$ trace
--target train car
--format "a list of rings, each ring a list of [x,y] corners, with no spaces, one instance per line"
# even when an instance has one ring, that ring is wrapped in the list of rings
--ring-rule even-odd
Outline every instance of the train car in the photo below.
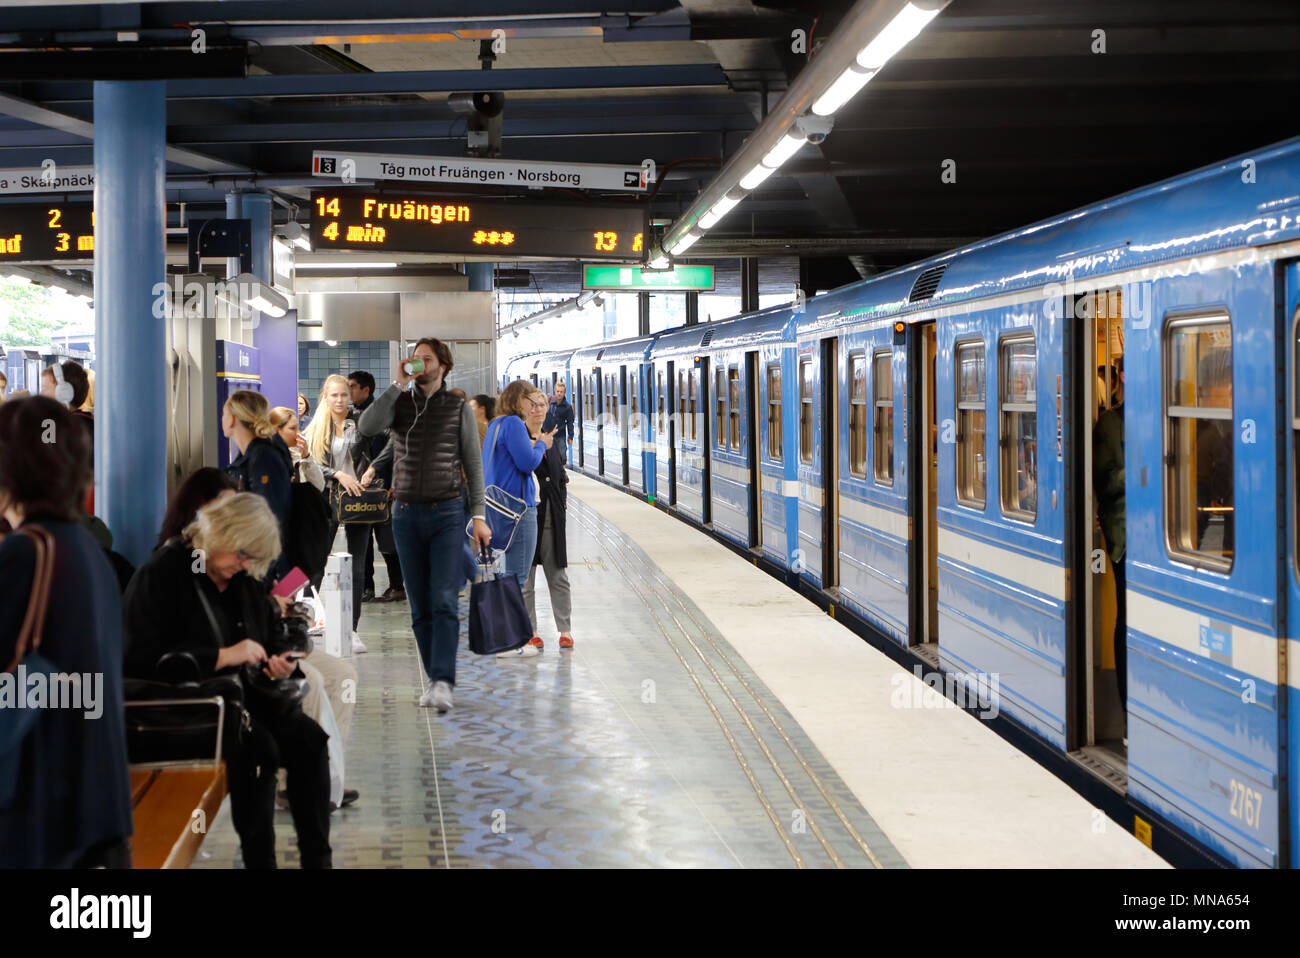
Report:
[[[742,548],[735,505],[750,470],[746,499],[760,502],[762,554],[830,608],[848,610],[868,636],[905,649],[962,681],[997,680],[1000,714],[1060,756],[1062,775],[1094,774],[1122,796],[1140,834],[1144,822],[1194,843],[1207,859],[1243,866],[1299,866],[1295,700],[1300,658],[1289,611],[1300,603],[1300,473],[1300,140],[1291,140],[817,297],[793,319],[794,343],[764,345],[756,364],[738,362],[730,341],[760,336],[770,312],[718,324],[716,348],[701,326],[662,332],[652,348],[658,476],[678,513]],[[1116,563],[1098,525],[1096,480],[1126,498],[1125,552]],[[1093,477],[1094,427],[1103,415],[1124,439],[1123,469]],[[756,411],[740,400],[740,455],[730,448],[734,392],[753,392]],[[776,523],[778,492],[794,513]],[[756,468],[742,439],[753,428]],[[1112,641],[1119,610],[1126,610],[1126,628]]]

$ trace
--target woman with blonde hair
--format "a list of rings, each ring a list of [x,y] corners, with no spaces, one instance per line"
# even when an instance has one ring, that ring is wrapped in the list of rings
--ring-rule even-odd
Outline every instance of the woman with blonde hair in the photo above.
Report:
[[[318,398],[317,411],[307,431],[306,444],[309,455],[320,466],[329,494],[331,509],[330,542],[334,539],[338,528],[336,504],[341,493],[358,495],[373,482],[376,466],[366,463],[368,442],[356,428],[357,414],[350,407],[350,389],[346,377],[332,373],[324,381]],[[352,558],[353,603],[352,642],[354,652],[365,652],[366,648],[356,631],[361,612],[365,564],[371,537],[371,524],[352,523],[345,526],[347,549]]]
[[[268,419],[290,451],[295,470],[294,481],[309,483],[322,493],[325,488],[325,480],[319,464],[309,455],[307,441],[301,430],[299,417],[288,407],[279,406],[271,409]]]
[[[158,549],[136,572],[123,599],[127,638],[123,666],[127,676],[152,679],[163,656],[192,660],[197,680],[246,666],[258,666],[271,679],[284,679],[295,672],[300,653],[268,654],[268,646],[274,647],[280,610],[260,580],[281,553],[281,539],[270,508],[262,497],[242,492],[213,501],[201,509],[179,538]],[[288,771],[289,796],[303,868],[331,867],[329,837],[330,789],[327,735],[297,704],[285,711],[275,707],[261,707],[257,696],[245,700],[252,721],[235,727],[224,746],[232,819],[241,842],[245,868],[275,868],[274,799],[277,769],[282,766]]]
[[[240,491],[255,493],[266,500],[276,518],[281,542],[285,541],[291,510],[291,495],[290,484],[293,471],[292,461],[288,448],[269,421],[269,405],[265,395],[249,390],[241,390],[232,394],[223,406],[221,419],[223,435],[234,442],[240,452],[227,469],[228,474],[238,483]],[[280,556],[276,556],[272,564],[273,577],[277,579],[289,570]]]
[[[521,589],[526,589],[536,552],[537,540],[537,482],[532,474],[553,444],[554,430],[543,433],[534,441],[527,424],[528,417],[539,412],[544,416],[547,406],[544,395],[540,400],[533,398],[537,388],[522,380],[516,380],[506,387],[496,405],[497,415],[488,426],[482,452],[485,486],[495,486],[524,501],[526,508],[505,555],[505,572],[516,577]],[[502,656],[533,656],[540,652],[541,640],[535,638],[519,649]]]

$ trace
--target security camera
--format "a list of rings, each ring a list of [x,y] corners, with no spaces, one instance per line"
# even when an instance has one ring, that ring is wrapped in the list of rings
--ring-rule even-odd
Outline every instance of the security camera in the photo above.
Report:
[[[805,136],[808,142],[814,145],[818,145],[824,142],[833,128],[833,116],[827,116],[823,117],[810,113],[796,120],[796,126]]]

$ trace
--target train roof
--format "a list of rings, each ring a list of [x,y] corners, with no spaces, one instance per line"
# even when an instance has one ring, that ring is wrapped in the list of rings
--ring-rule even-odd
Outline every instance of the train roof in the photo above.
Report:
[[[1089,205],[816,297],[800,327],[860,323],[874,315],[921,314],[934,307],[1047,286],[1233,248],[1280,242],[1300,237],[1300,141],[1300,136]]]
[[[589,365],[602,361],[630,361],[639,362],[644,360],[648,349],[654,341],[654,336],[640,336],[632,338],[600,344],[575,351],[571,359],[573,363],[583,366]]]
[[[704,347],[712,349],[736,345],[783,340],[787,338],[791,309],[787,304],[755,313],[718,321],[674,328],[657,334],[651,352],[655,357],[693,352]]]

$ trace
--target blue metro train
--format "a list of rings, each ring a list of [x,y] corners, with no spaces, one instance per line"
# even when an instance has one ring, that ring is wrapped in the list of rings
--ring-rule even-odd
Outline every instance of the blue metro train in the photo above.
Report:
[[[1299,137],[791,305],[571,352],[517,357],[505,377],[566,383],[578,418],[572,465],[698,525],[787,580],[895,656],[962,676],[999,675],[1003,730],[1083,789],[1133,818],[1135,831],[1226,865],[1300,867],[1299,721],[1300,515],[1300,141]],[[1092,480],[1093,426],[1103,411],[1120,403],[1125,437],[1127,702],[1122,706],[1114,668],[1115,577],[1099,527]]]

